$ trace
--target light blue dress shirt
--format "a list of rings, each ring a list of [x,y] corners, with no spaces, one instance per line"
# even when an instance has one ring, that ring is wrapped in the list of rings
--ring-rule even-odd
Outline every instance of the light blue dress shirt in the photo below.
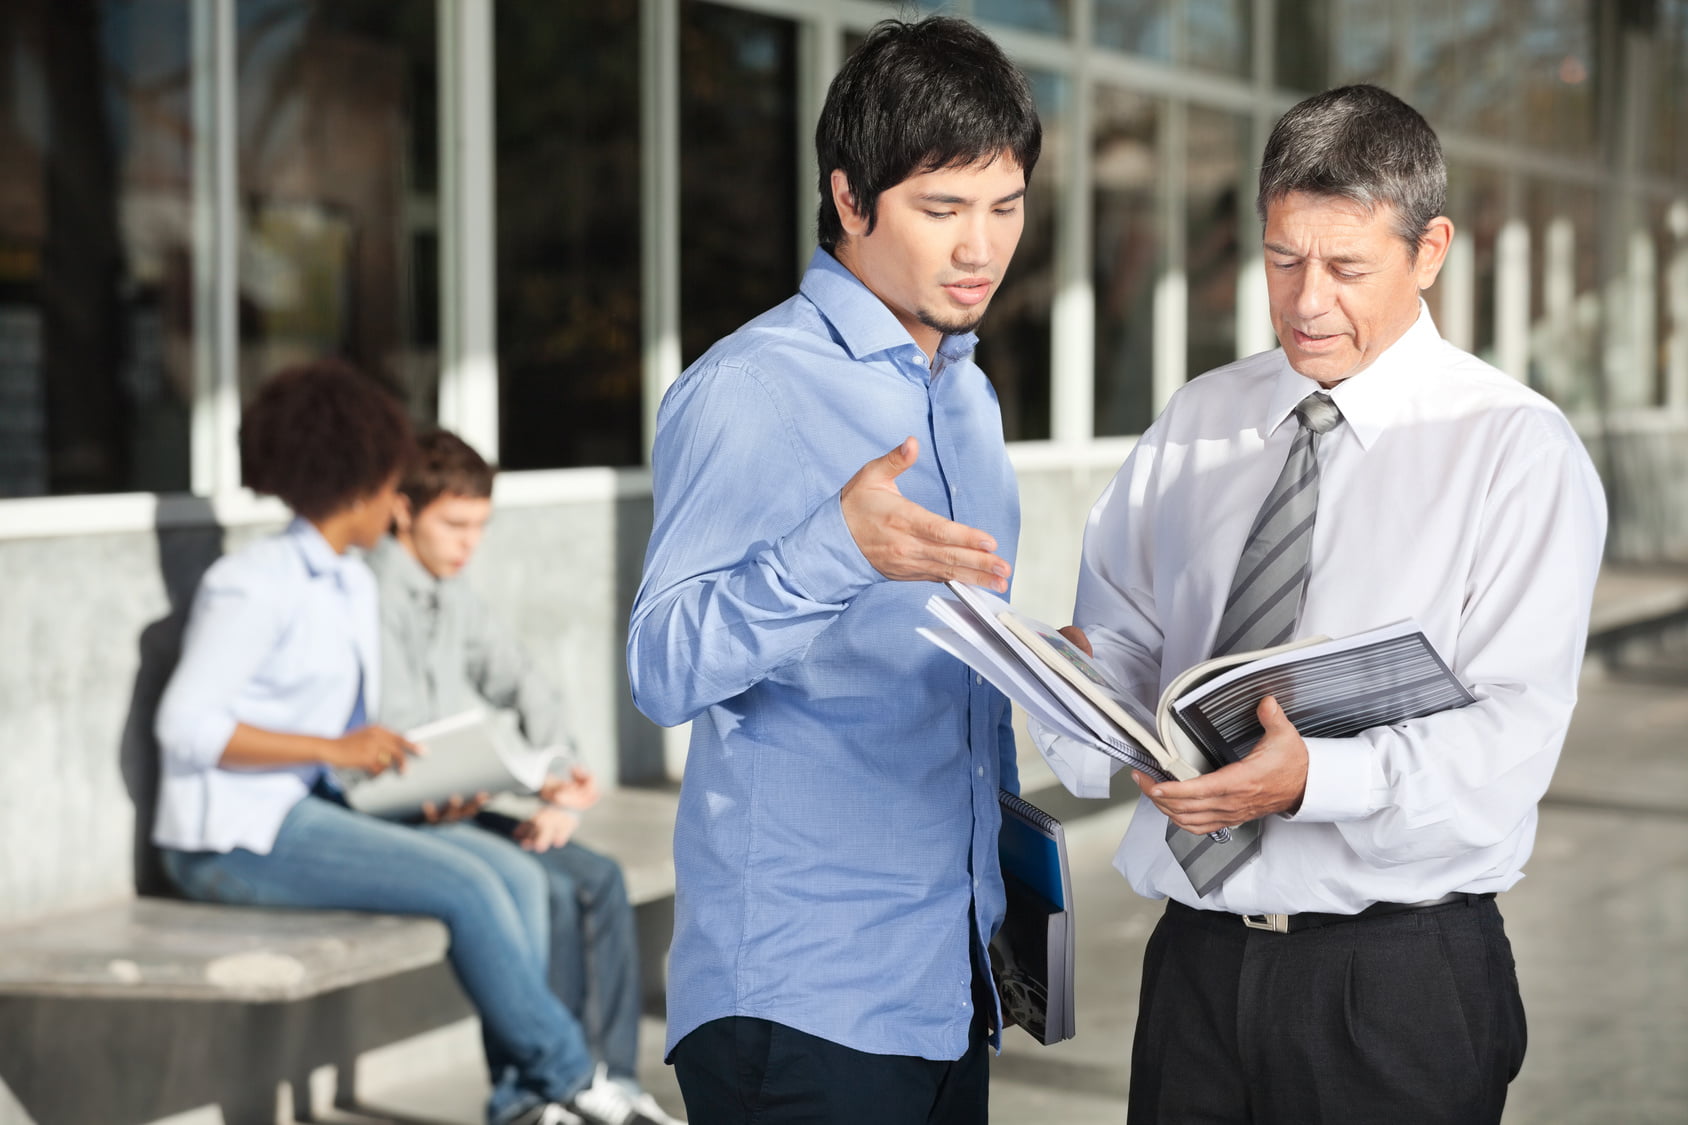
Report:
[[[797,295],[720,342],[683,374],[663,400],[654,451],[655,525],[629,632],[629,678],[639,709],[664,726],[695,719],[674,839],[678,885],[668,988],[668,1049],[705,1021],[735,1015],[765,1018],[865,1052],[956,1060],[967,1050],[972,1015],[971,973],[1002,916],[1004,899],[997,858],[998,784],[1018,789],[1008,704],[999,693],[915,633],[937,584],[885,581],[862,556],[843,520],[839,490],[862,465],[915,434],[922,442],[918,462],[896,480],[904,495],[927,509],[990,533],[1012,562],[1019,528],[1016,482],[1005,452],[996,393],[972,360],[974,335],[945,337],[933,366],[886,306],[825,251],[816,251]]]
[[[364,712],[378,713],[379,636],[375,579],[361,559],[336,554],[311,523],[296,518],[283,533],[265,538],[217,561],[200,581],[184,636],[182,655],[162,699],[154,726],[163,759],[153,841],[177,850],[227,852],[237,847],[268,855],[286,813],[307,794],[324,767],[308,763],[262,770],[222,768],[218,763],[237,724],[292,734],[337,738]]]

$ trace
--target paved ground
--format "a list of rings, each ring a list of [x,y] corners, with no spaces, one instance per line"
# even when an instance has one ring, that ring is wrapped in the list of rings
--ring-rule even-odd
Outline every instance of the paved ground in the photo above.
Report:
[[[1543,815],[1528,879],[1502,899],[1529,1011],[1531,1044],[1524,1071],[1513,1086],[1506,1119],[1509,1125],[1688,1122],[1688,660],[1668,652],[1628,674],[1587,676],[1574,728]],[[1159,909],[1134,897],[1108,863],[1130,813],[1124,805],[1068,821],[1078,913],[1078,1037],[1055,1048],[1041,1048],[1016,1032],[993,1067],[993,1120],[1010,1124],[1123,1122],[1128,1047],[1135,1010],[1141,949]],[[475,1123],[484,1087],[476,1067],[467,1064],[391,1091],[374,1093],[369,1100],[413,1121]],[[643,1069],[648,1084],[668,1105],[680,1105],[670,1071],[660,1062],[661,1027],[647,1020]]]

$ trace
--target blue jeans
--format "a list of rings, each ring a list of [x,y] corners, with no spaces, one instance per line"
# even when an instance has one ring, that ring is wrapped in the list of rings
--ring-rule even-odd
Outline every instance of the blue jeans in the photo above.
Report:
[[[188,898],[229,904],[372,911],[437,917],[449,927],[451,967],[480,1016],[494,1083],[487,1116],[496,1125],[540,1101],[564,1101],[590,1082],[594,1065],[579,1023],[546,987],[549,916],[547,879],[537,864],[512,844],[466,824],[420,829],[373,818],[317,796],[308,796],[289,813],[268,856],[237,849],[228,853],[163,851],[164,868]]]
[[[641,996],[634,912],[619,864],[614,859],[572,842],[535,855],[548,880],[550,921],[549,976],[551,991],[584,1023],[588,1044],[613,1077],[635,1081]],[[519,822],[501,814],[483,812],[477,823],[491,833],[508,836]]]

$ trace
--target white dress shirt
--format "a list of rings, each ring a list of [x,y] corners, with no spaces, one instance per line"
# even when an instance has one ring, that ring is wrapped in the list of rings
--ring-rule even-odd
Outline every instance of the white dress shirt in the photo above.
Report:
[[[1369,367],[1330,392],[1347,422],[1324,436],[1319,447],[1320,493],[1300,635],[1341,636],[1411,616],[1479,701],[1469,707],[1341,739],[1310,738],[1305,799],[1295,815],[1265,818],[1262,852],[1207,897],[1198,899],[1164,840],[1166,818],[1143,797],[1114,862],[1138,893],[1234,913],[1354,912],[1376,901],[1415,902],[1457,891],[1500,892],[1517,882],[1533,845],[1539,800],[1548,786],[1571,716],[1605,530],[1604,493],[1587,453],[1560,410],[1532,390],[1444,341],[1423,306],[1416,324]],[[1294,372],[1279,349],[1206,373],[1178,390],[1093,508],[1087,527],[1074,617],[1120,684],[1150,708],[1173,676],[1209,655],[1239,555],[1257,510],[1279,473],[1297,428],[1291,411],[1318,383]],[[1071,740],[1039,737],[1046,758],[1066,786],[1083,797],[1107,794],[1113,760]]]
[[[284,533],[259,540],[213,564],[199,583],[185,633],[182,655],[162,699],[154,726],[163,759],[153,841],[177,850],[227,852],[237,847],[268,855],[283,820],[324,769],[317,763],[302,763],[270,769],[229,769],[218,764],[238,723],[269,731],[333,738],[344,734],[356,713],[377,714],[380,671],[376,588],[373,576],[362,560],[337,554],[309,522],[296,518]]]

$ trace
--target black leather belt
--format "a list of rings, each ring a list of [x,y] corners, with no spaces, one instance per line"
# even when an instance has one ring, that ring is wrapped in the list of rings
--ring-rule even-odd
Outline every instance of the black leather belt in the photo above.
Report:
[[[1353,914],[1306,912],[1290,914],[1239,915],[1205,911],[1192,912],[1227,918],[1237,918],[1248,928],[1281,933],[1292,933],[1329,925],[1394,914],[1426,911],[1457,905],[1473,906],[1496,897],[1493,892],[1481,894],[1454,892],[1436,899],[1412,903],[1377,902]],[[1182,904],[1172,900],[1171,905],[1187,910]]]

